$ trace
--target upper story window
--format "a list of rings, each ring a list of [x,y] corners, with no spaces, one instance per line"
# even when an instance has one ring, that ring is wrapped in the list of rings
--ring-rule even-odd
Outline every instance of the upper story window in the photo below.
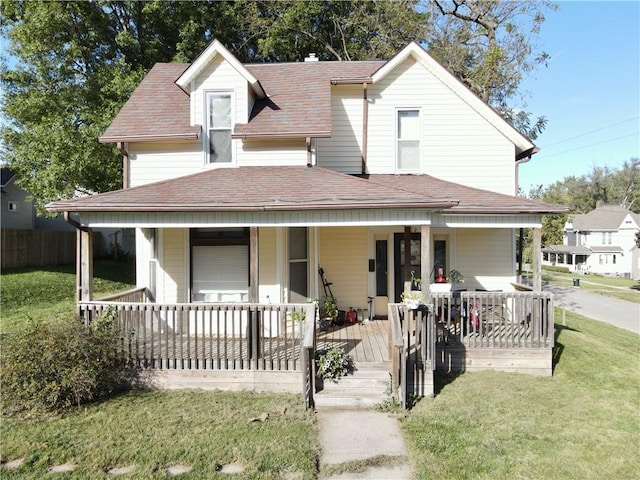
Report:
[[[8,211],[11,212],[17,212],[19,207],[18,208],[18,203],[14,202],[8,202]]]
[[[207,162],[213,164],[232,163],[232,144],[231,133],[232,135],[231,97],[231,93],[209,92],[206,95],[207,135],[206,142],[208,150],[207,153]]]
[[[602,232],[602,243],[603,245],[608,244],[612,244],[612,232]]]
[[[420,111],[417,109],[397,109],[396,150],[396,169],[400,171],[410,171],[415,172],[420,170]]]

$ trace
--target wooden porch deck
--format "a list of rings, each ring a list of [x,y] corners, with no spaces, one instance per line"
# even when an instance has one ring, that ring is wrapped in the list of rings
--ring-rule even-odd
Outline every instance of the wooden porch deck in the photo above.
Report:
[[[385,362],[390,360],[389,345],[390,340],[389,333],[389,320],[373,320],[364,322],[331,327],[326,332],[318,331],[317,336],[317,350],[327,349],[336,346],[344,348],[346,352],[350,355],[356,364],[359,362]]]

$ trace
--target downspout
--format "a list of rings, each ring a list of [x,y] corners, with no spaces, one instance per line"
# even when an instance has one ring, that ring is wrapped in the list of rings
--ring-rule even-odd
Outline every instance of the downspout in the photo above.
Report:
[[[122,173],[123,177],[123,189],[127,189],[130,185],[130,174],[129,155],[127,151],[124,147],[122,142],[117,142],[116,145],[118,150],[122,153],[123,157],[122,163],[123,165]]]
[[[367,84],[365,81],[363,84],[363,140],[362,149],[361,172],[363,175],[366,174],[367,154],[368,128],[368,111]]]
[[[312,165],[312,154],[311,143],[311,139],[310,137],[306,137],[306,141],[307,159],[307,167],[311,167]]]

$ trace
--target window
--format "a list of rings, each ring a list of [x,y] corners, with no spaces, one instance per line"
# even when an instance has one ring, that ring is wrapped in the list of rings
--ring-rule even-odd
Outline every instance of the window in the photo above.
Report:
[[[410,171],[420,171],[420,119],[419,110],[397,110],[397,148],[396,150],[397,170]]]
[[[18,210],[18,203],[14,202],[8,202],[8,211],[11,212],[17,212]]]
[[[288,231],[288,246],[289,268],[289,287],[290,293],[289,298],[289,302],[295,303],[308,301],[309,292],[308,285],[308,235],[307,228],[303,227],[291,227]]]
[[[248,229],[239,228],[235,229],[204,228],[191,230],[191,285],[193,301],[220,302],[248,302],[249,278],[249,240]]]
[[[206,140],[208,151],[208,162],[213,164],[222,163],[230,163],[232,160],[232,141],[231,94],[227,93],[216,93],[210,92],[206,94],[207,130]]]

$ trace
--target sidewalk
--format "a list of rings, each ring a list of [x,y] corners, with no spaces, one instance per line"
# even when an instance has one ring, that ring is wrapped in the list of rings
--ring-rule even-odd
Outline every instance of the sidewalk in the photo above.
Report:
[[[399,420],[390,414],[367,409],[333,409],[327,408],[316,411],[321,449],[320,472],[319,480],[342,480],[359,479],[382,480],[408,480],[412,477],[408,453],[400,427]],[[346,462],[350,464],[347,472],[328,475],[324,472]]]

